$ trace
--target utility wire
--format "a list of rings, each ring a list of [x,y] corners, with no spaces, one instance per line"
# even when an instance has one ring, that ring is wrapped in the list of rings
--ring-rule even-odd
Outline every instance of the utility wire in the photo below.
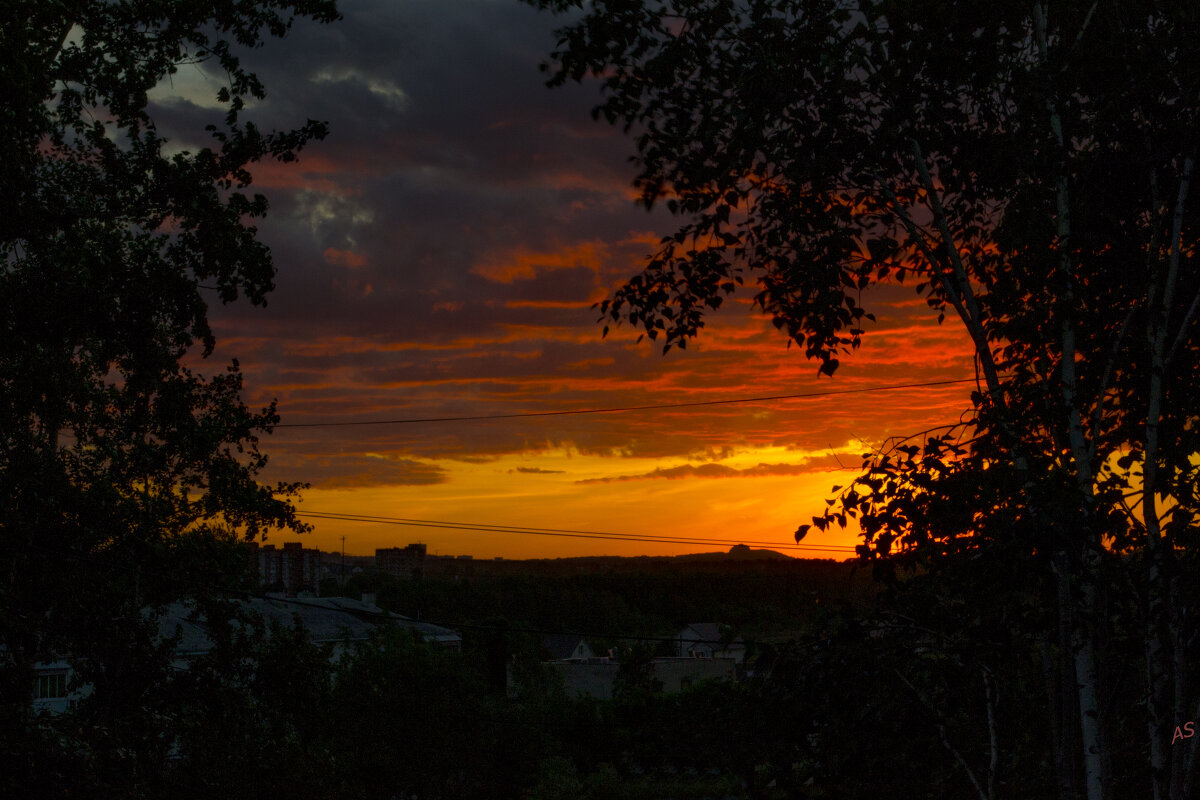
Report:
[[[505,414],[391,419],[384,420],[284,423],[276,424],[274,428],[314,428],[475,421],[611,413],[700,407],[812,398],[891,391],[903,389],[922,388],[976,382],[975,378],[960,379],[869,387],[864,388],[717,400],[586,409],[511,413]]]
[[[552,536],[571,538],[588,538],[620,541],[699,545],[755,545],[778,549],[820,551],[832,553],[853,553],[856,549],[848,546],[785,544],[759,540],[733,540],[705,537],[674,537],[666,535],[635,534],[593,531],[466,523],[349,514],[338,514],[316,511],[296,511],[297,516],[319,519],[374,523],[457,530]]]

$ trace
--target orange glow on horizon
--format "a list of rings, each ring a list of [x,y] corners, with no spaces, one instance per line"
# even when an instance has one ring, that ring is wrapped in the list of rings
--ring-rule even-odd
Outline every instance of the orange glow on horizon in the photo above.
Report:
[[[620,128],[590,123],[596,80],[547,92],[525,39],[480,36],[469,60],[446,70],[444,47],[406,47],[375,22],[376,14],[346,14],[345,25],[373,25],[360,42],[385,48],[370,58],[352,39],[323,41],[306,58],[279,62],[273,77],[331,122],[328,138],[308,142],[293,164],[266,159],[250,166],[254,187],[269,195],[271,213],[255,224],[274,261],[276,286],[266,307],[221,303],[210,288],[201,289],[218,347],[208,361],[191,352],[187,366],[210,376],[235,358],[241,363],[245,405],[257,409],[276,401],[282,424],[259,442],[269,459],[262,483],[305,482],[300,511],[723,540],[722,546],[488,533],[315,519],[308,545],[366,555],[378,548],[423,540],[432,552],[481,558],[726,551],[731,543],[790,546],[797,526],[824,512],[833,484],[847,484],[862,463],[861,455],[885,440],[956,420],[969,405],[970,383],[867,393],[874,387],[965,379],[974,375],[971,340],[952,317],[943,326],[911,286],[869,287],[860,303],[878,317],[830,380],[753,305],[754,275],[706,318],[698,336],[663,357],[661,340],[640,342],[637,325],[612,325],[606,337],[593,304],[608,297],[669,243],[683,219],[668,212],[665,192],[647,210],[630,157],[637,146]],[[182,131],[202,129],[221,79],[198,68],[160,91]],[[764,172],[742,175],[750,195],[730,211],[725,227],[731,231],[759,208],[754,197],[799,191]],[[286,126],[299,110],[280,93],[257,101],[246,117]],[[810,531],[803,544],[854,545],[857,531]],[[459,36],[457,25],[428,27],[423,33]],[[678,245],[679,252],[709,246],[703,239]]]
[[[306,545],[335,551],[345,535],[348,553],[370,555],[378,548],[424,541],[433,553],[511,558],[667,554],[726,550],[734,543],[750,542],[798,557],[849,558],[853,552],[791,551],[795,527],[824,512],[834,484],[846,485],[859,469],[862,454],[886,439],[959,419],[972,383],[890,391],[646,411],[402,425],[279,429],[263,443],[272,460],[267,479],[310,481],[298,509],[330,513],[722,540],[724,544],[681,544],[451,530],[327,519],[305,519],[315,527]],[[234,338],[243,357],[251,405],[278,397],[284,422],[419,419],[719,401],[744,397],[864,390],[883,385],[961,379],[972,374],[970,344],[952,321],[938,326],[928,309],[900,300],[879,305],[879,320],[831,381],[785,342],[762,315],[731,312],[714,317],[691,349],[662,358],[652,347],[600,337],[588,313],[572,328],[542,322],[539,316],[562,309],[526,307],[527,321],[495,324],[491,334],[439,341],[387,341],[346,335],[273,344],[244,332]],[[853,546],[859,538],[855,529],[810,532],[802,544]],[[286,356],[286,370],[266,359]]]

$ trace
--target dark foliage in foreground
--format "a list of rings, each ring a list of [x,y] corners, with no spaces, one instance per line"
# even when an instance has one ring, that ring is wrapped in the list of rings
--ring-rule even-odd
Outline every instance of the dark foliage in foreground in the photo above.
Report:
[[[1044,774],[1061,798],[1118,799],[1139,779],[1141,794],[1175,800],[1195,794],[1200,738],[1177,741],[1175,730],[1200,710],[1200,619],[1191,598],[1200,514],[1200,422],[1196,362],[1200,349],[1200,208],[1194,187],[1200,110],[1196,6],[1143,0],[994,3],[935,0],[528,0],[565,17],[546,67],[550,85],[594,81],[600,93],[592,116],[623,128],[636,148],[634,184],[647,208],[661,202],[679,221],[639,271],[598,305],[602,323],[631,325],[666,350],[687,345],[731,295],[749,299],[827,376],[870,339],[878,287],[903,285],[942,322],[958,327],[973,357],[978,386],[959,420],[885,441],[864,456],[861,476],[839,488],[828,512],[800,522],[797,532],[859,523],[862,553],[887,578],[905,567],[944,577],[938,602],[989,651],[994,640],[977,618],[1001,620],[1041,651],[1053,754]],[[954,759],[974,776],[972,795],[993,799],[1003,788],[1010,743],[1001,735],[994,675],[980,719],[992,735],[982,762],[959,750]],[[957,579],[977,567],[1011,581],[988,595]],[[1024,615],[1000,603],[1018,594],[1052,613]],[[1141,768],[1128,763],[1132,730],[1143,733]],[[1135,674],[1142,689],[1126,693]]]
[[[338,17],[333,0],[268,0],[256,3],[161,0],[126,2],[8,0],[0,5],[0,193],[0,743],[0,795],[22,796],[15,788],[31,775],[67,796],[106,796],[111,785],[153,786],[152,766],[168,755],[171,718],[156,693],[170,673],[171,646],[156,639],[155,611],[173,601],[237,584],[244,571],[229,544],[281,526],[303,531],[288,500],[298,486],[257,482],[266,461],[257,439],[278,421],[273,405],[255,412],[242,403],[239,364],[205,364],[216,344],[207,318],[209,301],[263,303],[274,282],[275,268],[254,224],[269,209],[265,196],[250,191],[253,165],[264,160],[293,161],[307,142],[325,136],[325,125],[310,119],[292,130],[263,131],[248,116],[246,103],[265,97],[265,88],[239,56],[288,30],[298,16],[329,23]],[[148,94],[185,64],[205,61],[217,67],[225,82],[216,96],[224,111],[191,141],[168,141],[156,126]],[[32,718],[36,664],[69,658],[77,681],[93,689],[75,714],[48,728]]]

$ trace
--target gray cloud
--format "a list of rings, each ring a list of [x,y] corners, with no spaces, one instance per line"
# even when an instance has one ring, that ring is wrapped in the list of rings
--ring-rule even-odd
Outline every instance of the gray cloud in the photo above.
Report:
[[[272,480],[297,480],[299,475],[314,487],[327,489],[387,485],[403,485],[414,486],[439,484],[446,481],[446,473],[442,468],[435,465],[395,455],[372,456],[353,453],[293,454],[272,448],[272,456],[265,477]]]

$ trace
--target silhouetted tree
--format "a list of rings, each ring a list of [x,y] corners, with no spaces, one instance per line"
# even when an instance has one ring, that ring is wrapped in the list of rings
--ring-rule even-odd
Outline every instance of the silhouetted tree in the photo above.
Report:
[[[0,513],[0,702],[9,717],[6,732],[27,729],[35,661],[54,654],[71,656],[80,679],[96,687],[89,704],[101,726],[124,719],[140,695],[125,691],[162,665],[152,654],[153,622],[142,613],[214,578],[209,566],[180,566],[172,552],[184,531],[213,542],[233,530],[250,539],[273,525],[300,529],[287,498],[295,485],[262,486],[255,480],[266,461],[256,438],[278,420],[273,406],[254,413],[242,403],[237,362],[209,377],[193,370],[215,347],[203,291],[228,304],[243,295],[258,306],[272,287],[274,268],[252,222],[268,210],[264,196],[248,193],[252,163],[268,158],[290,162],[307,141],[325,136],[325,125],[310,120],[296,130],[268,133],[242,118],[246,99],[264,97],[264,87],[237,55],[287,31],[296,15],[328,22],[338,17],[333,0],[218,3],[157,0],[135,3],[10,1],[0,11],[0,80],[6,95],[0,115]],[[226,79],[216,98],[226,108],[222,118],[207,127],[208,145],[179,151],[158,134],[146,94],[185,64],[207,61]]]
[[[1191,198],[1200,92],[1199,10],[1180,4],[1078,0],[997,4],[935,0],[595,0],[586,15],[564,28],[550,68],[552,85],[594,76],[605,92],[593,115],[623,125],[636,141],[640,197],[647,207],[661,200],[684,220],[637,275],[599,306],[604,320],[632,323],[669,350],[701,332],[706,314],[749,284],[755,303],[830,376],[865,336],[871,286],[907,282],[942,319],[952,313],[974,349],[980,384],[966,421],[885,446],[865,459],[864,472],[814,524],[824,527],[858,516],[863,526],[862,556],[893,565],[898,555],[931,568],[957,557],[1020,565],[1031,589],[1054,603],[1044,636],[1061,709],[1060,790],[1071,797],[1077,772],[1089,800],[1110,796],[1114,723],[1104,674],[1111,633],[1107,611],[1120,591],[1140,605],[1152,796],[1182,798],[1194,783],[1195,739],[1171,746],[1173,730],[1197,709],[1196,616],[1185,579],[1195,555],[1199,430],[1197,422],[1197,210]],[[559,12],[584,4],[570,0],[532,0]]]

